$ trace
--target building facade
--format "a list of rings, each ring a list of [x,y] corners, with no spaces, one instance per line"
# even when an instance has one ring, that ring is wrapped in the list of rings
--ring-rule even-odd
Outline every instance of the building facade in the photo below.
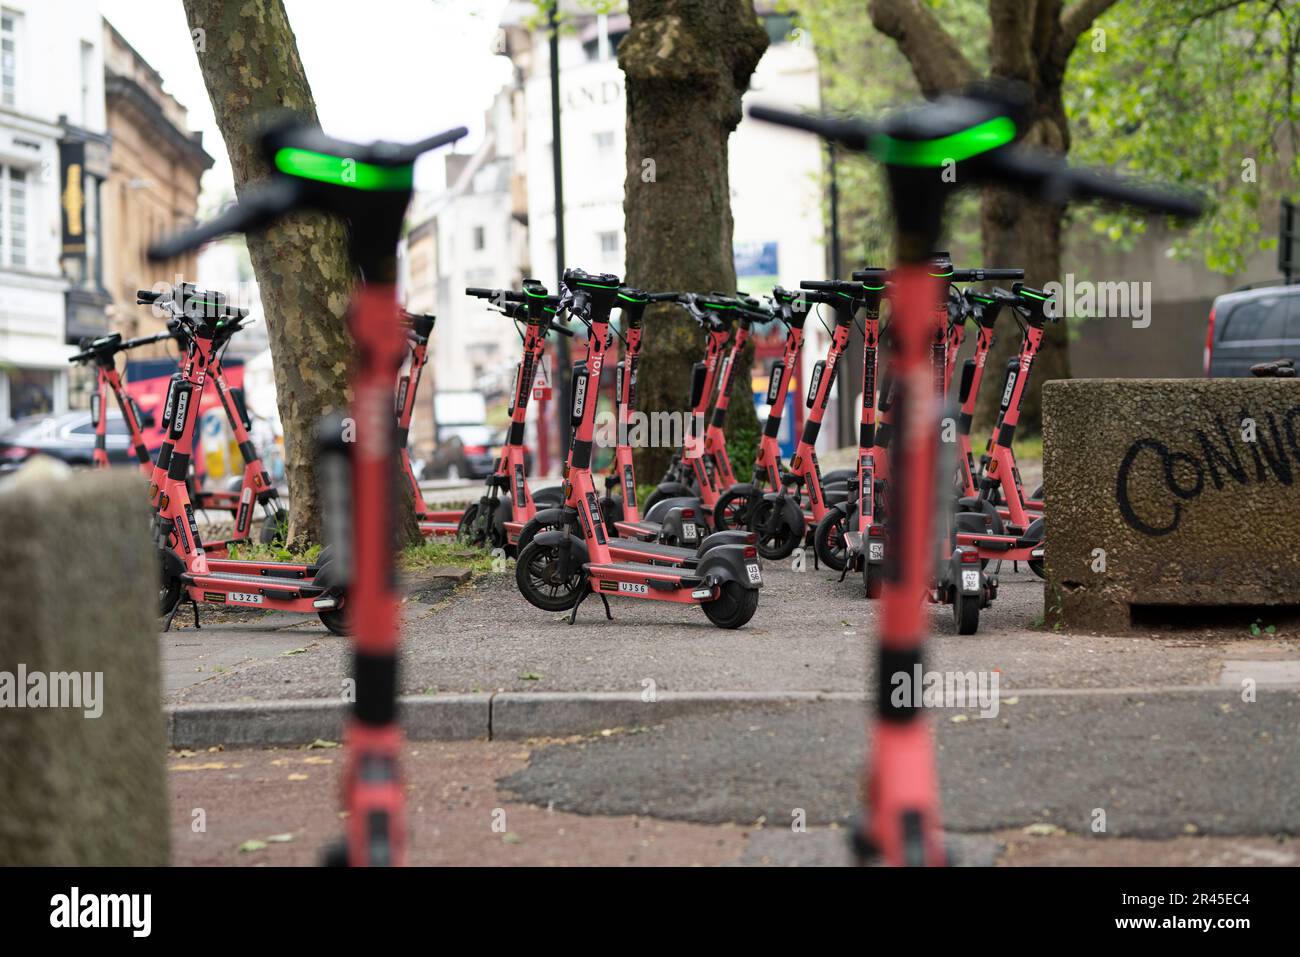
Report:
[[[168,275],[159,274],[159,266],[148,261],[145,253],[150,242],[195,222],[203,173],[215,162],[202,145],[202,134],[188,130],[187,109],[163,89],[163,78],[142,58],[109,22],[102,22],[107,126],[111,137],[110,172],[102,196],[106,245],[103,271],[110,326],[127,337],[153,334],[164,329],[164,320],[151,309],[136,305],[136,290],[175,281],[178,275],[192,282],[197,274],[198,253],[189,253],[168,264]],[[133,358],[164,354],[167,349],[163,344],[133,352]]]
[[[101,20],[95,0],[7,0],[0,9],[0,426],[22,416],[62,412],[67,405],[69,341],[106,330],[101,189],[108,172],[108,140],[105,123]]]

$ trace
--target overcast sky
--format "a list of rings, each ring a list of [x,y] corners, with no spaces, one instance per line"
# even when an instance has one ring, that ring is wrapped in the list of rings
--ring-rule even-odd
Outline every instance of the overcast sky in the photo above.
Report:
[[[458,146],[461,151],[472,148],[482,135],[483,115],[495,93],[510,80],[510,62],[490,52],[504,0],[284,0],[323,127],[329,134],[356,141],[379,139],[410,141],[459,124],[471,128],[471,137]],[[189,110],[190,128],[204,132],[204,145],[217,161],[204,180],[205,203],[232,188],[230,164],[217,128],[192,44],[181,0],[101,0],[101,12],[164,79],[165,88]],[[417,187],[432,189],[440,182],[441,160],[428,158],[417,167]],[[205,56],[220,56],[221,45],[209,35]]]

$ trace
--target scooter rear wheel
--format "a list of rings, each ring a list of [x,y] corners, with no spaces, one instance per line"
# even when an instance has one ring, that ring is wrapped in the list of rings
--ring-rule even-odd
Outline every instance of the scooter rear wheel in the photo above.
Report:
[[[349,637],[351,633],[346,620],[346,610],[341,608],[319,610],[317,613],[320,620],[332,634],[342,637]]]
[[[952,605],[954,622],[959,635],[972,635],[978,631],[980,597],[963,595],[959,590],[954,590]]]
[[[569,610],[575,605],[584,586],[585,573],[580,564],[575,562],[575,569],[566,580],[560,577],[558,565],[559,553],[558,548],[531,541],[519,553],[516,563],[516,583],[523,597],[533,606],[545,611],[556,612]]]
[[[883,566],[878,563],[870,562],[863,560],[863,578],[866,595],[868,599],[879,599],[882,593],[884,576]]]
[[[716,626],[726,629],[737,629],[749,622],[758,609],[759,591],[745,588],[737,582],[728,581],[721,584],[718,598],[700,605],[706,616]]]

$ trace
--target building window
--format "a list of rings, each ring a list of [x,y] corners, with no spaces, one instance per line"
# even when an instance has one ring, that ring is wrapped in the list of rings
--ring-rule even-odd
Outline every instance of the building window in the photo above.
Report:
[[[475,226],[473,229],[473,243],[472,247],[474,251],[482,251],[485,247],[485,228],[482,226]]]
[[[0,11],[0,105],[11,109],[16,107],[17,45],[18,15],[11,11]]]
[[[601,154],[607,154],[613,151],[615,140],[615,135],[613,131],[601,131],[594,134],[595,147],[597,152]]]
[[[8,370],[9,404],[9,414],[14,419],[36,415],[46,415],[54,412],[55,375],[54,371],[30,369],[12,368]]]
[[[26,171],[9,166],[0,165],[0,267],[21,268],[27,266],[26,221],[27,197],[27,178]]]
[[[82,120],[82,125],[87,128],[91,125],[92,79],[94,71],[94,45],[82,40],[80,47],[80,87]]]
[[[619,235],[617,231],[601,231],[598,235],[601,253],[607,255],[616,255],[619,250]]]

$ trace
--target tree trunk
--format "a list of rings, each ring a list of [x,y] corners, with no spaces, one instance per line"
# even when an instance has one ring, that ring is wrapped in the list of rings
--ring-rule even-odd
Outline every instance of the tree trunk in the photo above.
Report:
[[[1116,0],[1077,0],[1066,6],[1059,0],[988,0],[991,28],[989,50],[990,76],[1023,84],[1029,93],[1029,128],[1022,141],[1045,151],[1066,154],[1069,149],[1069,127],[1061,95],[1067,62],[1080,35]],[[1038,287],[1061,278],[1061,232],[1064,208],[1031,202],[1003,189],[986,188],[982,199],[981,224],[983,262],[977,265],[1026,268],[1026,284]],[[931,95],[965,85],[979,75],[930,8],[920,0],[870,0],[870,14],[875,27],[895,41],[910,64],[924,94]],[[1023,401],[1020,422],[1026,432],[1041,430],[1040,391],[1046,380],[1070,377],[1067,331],[1061,324],[1053,324],[1048,328]],[[1009,325],[1001,329],[989,363],[1000,384],[1007,359],[1018,351],[1019,336]],[[984,389],[976,411],[976,429],[990,429],[998,407],[1001,389]]]
[[[299,551],[321,540],[321,502],[316,473],[315,428],[322,415],[345,408],[349,400],[348,373],[352,347],[344,324],[354,272],[347,250],[343,223],[319,213],[304,213],[284,218],[265,231],[248,236],[247,243],[264,308],[285,443],[285,460],[290,504],[289,547]],[[231,159],[237,197],[266,177],[267,167],[254,145],[260,122],[269,114],[286,110],[314,122],[318,121],[314,102],[282,0],[183,0],[215,117]],[[406,507],[398,523],[399,538],[418,539],[406,483],[401,483]]]
[[[628,169],[625,186],[626,282],[651,291],[735,292],[728,168],[728,139],[741,117],[740,97],[769,41],[750,0],[630,0],[631,28],[618,49],[619,65],[626,75]],[[704,333],[677,306],[653,304],[647,311],[644,351],[638,382],[639,408],[646,413],[688,411],[691,365],[703,355]],[[758,434],[749,373],[753,359],[752,345],[745,348],[733,386],[726,430],[733,435]],[[641,448],[636,466],[643,482],[658,482],[672,457],[673,448]]]

